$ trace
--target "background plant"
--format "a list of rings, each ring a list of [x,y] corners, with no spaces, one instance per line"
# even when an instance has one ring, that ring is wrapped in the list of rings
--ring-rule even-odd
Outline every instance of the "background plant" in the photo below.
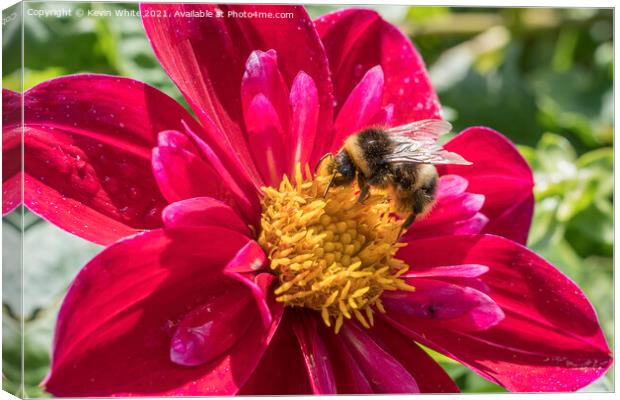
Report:
[[[389,6],[374,8],[409,34],[424,58],[443,106],[445,117],[453,123],[456,132],[470,125],[487,125],[503,133],[516,143],[534,170],[536,182],[536,211],[528,245],[563,271],[583,288],[597,310],[609,342],[613,344],[613,149],[613,53],[611,9],[498,9]],[[101,248],[68,234],[27,212],[24,217],[24,303],[20,303],[18,294],[20,277],[15,251],[3,253],[3,384],[5,389],[29,397],[46,396],[38,386],[48,370],[53,324],[62,297],[75,272]],[[148,44],[139,17],[31,18],[25,20],[24,90],[55,76],[81,72],[94,72],[128,76],[154,85],[185,104],[180,94],[159,65]],[[502,391],[499,387],[480,378],[457,363],[435,354],[464,392]],[[26,3],[27,7],[39,9],[70,8],[74,11],[128,9],[137,11],[137,4],[105,3],[62,4]],[[21,91],[20,57],[5,57],[3,61],[3,87]],[[5,249],[18,249],[20,217],[14,213],[3,220],[3,244]],[[3,29],[3,50],[5,54],[19,54],[20,32],[8,23]],[[25,387],[19,388],[20,352],[19,323],[24,319]],[[613,389],[611,372],[585,390],[606,391]],[[336,7],[310,6],[308,11],[316,17]]]

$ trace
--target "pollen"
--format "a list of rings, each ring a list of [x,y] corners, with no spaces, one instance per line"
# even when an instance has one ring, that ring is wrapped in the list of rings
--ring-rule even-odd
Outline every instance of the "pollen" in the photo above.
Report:
[[[275,290],[276,300],[290,307],[308,308],[319,312],[325,324],[338,333],[345,319],[356,319],[363,327],[370,328],[373,324],[375,312],[385,312],[381,300],[384,291],[404,290],[413,291],[413,287],[406,284],[400,277],[409,268],[404,262],[394,257],[397,250],[406,244],[397,243],[401,223],[391,216],[391,207],[387,195],[381,191],[372,193],[363,203],[358,202],[359,189],[355,184],[331,187],[324,198],[324,191],[330,177],[323,174],[313,175],[307,166],[304,175],[297,164],[293,180],[284,175],[279,188],[263,187],[261,230],[259,242],[269,255],[271,268],[280,283]]]

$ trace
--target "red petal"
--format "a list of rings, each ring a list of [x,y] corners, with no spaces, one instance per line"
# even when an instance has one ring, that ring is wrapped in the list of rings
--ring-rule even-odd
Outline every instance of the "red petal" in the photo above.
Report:
[[[464,287],[432,279],[410,278],[406,280],[408,284],[416,288],[415,292],[408,292],[400,291],[384,295],[385,306],[391,317],[399,321],[406,320],[411,324],[421,325],[433,320],[439,327],[460,331],[482,331],[496,325],[504,319],[504,314],[495,302],[485,294],[469,287]]]
[[[163,210],[162,217],[165,226],[170,228],[177,227],[189,227],[216,226],[225,227],[247,236],[252,235],[246,223],[240,218],[239,214],[226,204],[218,200],[207,197],[197,197],[176,202],[169,205]]]
[[[371,126],[392,126],[393,124],[394,104],[388,104],[380,109],[378,113],[374,115],[369,124]]]
[[[6,89],[2,88],[2,124],[4,128],[11,126],[16,126],[20,125],[21,117],[21,111],[22,109],[21,104],[22,98],[21,93]]]
[[[296,395],[313,393],[309,380],[300,346],[292,329],[292,322],[295,312],[289,308],[283,315],[282,320],[262,359],[252,375],[238,393],[240,395]]]
[[[156,142],[156,134],[165,129],[182,129],[182,120],[199,130],[192,117],[174,100],[161,92],[140,82],[125,78],[90,74],[63,77],[44,82],[25,93],[25,203],[31,210],[67,231],[100,244],[106,244],[139,230],[161,226],[160,212],[166,202],[160,193],[151,171],[150,153]]]
[[[303,71],[312,77],[317,86],[320,108],[318,128],[323,132],[328,130],[332,120],[332,88],[326,56],[313,23],[302,6],[260,5],[141,4],[141,9],[145,15],[150,12],[153,16],[143,18],[143,23],[156,55],[165,69],[187,99],[202,121],[203,113],[219,127],[224,136],[212,139],[225,144],[224,148],[237,152],[241,164],[251,169],[251,156],[241,128],[243,124],[240,89],[246,61],[252,51],[273,49],[278,53],[280,70],[288,87],[299,72]],[[277,24],[268,18],[237,18],[227,14],[233,12],[242,13],[255,11],[269,13],[293,13],[293,18],[279,19]],[[226,17],[189,17],[175,13],[214,13],[222,11]]]
[[[532,190],[534,184],[531,169],[512,143],[501,134],[489,128],[473,127],[465,130],[447,143],[445,148],[462,156],[474,164],[469,166],[449,165],[440,167],[440,173],[460,175],[469,181],[468,191],[485,195],[485,201],[481,211],[489,220],[482,233],[491,233],[506,237],[522,244],[526,243],[529,229],[532,220],[534,201]]]
[[[327,53],[334,83],[334,91],[337,102],[341,106],[367,70],[377,65],[381,66],[385,75],[385,83],[383,105],[394,104],[394,126],[417,120],[439,117],[440,106],[428,76],[422,59],[408,38],[394,26],[383,20],[375,11],[359,9],[346,9],[325,15],[314,21]]]
[[[384,76],[383,71],[379,65],[368,70],[360,82],[352,90],[338,114],[334,126],[334,139],[332,143],[332,151],[336,151],[344,145],[344,140],[349,136],[367,126],[381,109],[381,104],[384,88]]]
[[[293,159],[293,163],[301,163],[302,167],[311,161],[310,157],[315,146],[320,146],[319,152],[325,153],[329,150],[330,142],[327,135],[320,136],[321,141],[315,144],[319,111],[319,102],[317,89],[315,84],[311,77],[302,71],[297,75],[292,84],[290,93],[291,115],[292,117],[290,130],[292,143],[290,149]]]
[[[284,132],[276,111],[268,99],[263,94],[258,94],[249,102],[248,107],[244,112],[248,129],[248,141],[250,145],[252,157],[265,183],[269,186],[277,186],[286,170],[288,155],[284,151]]]
[[[373,389],[357,361],[354,359],[343,340],[343,336],[334,334],[332,328],[320,326],[321,332],[326,341],[329,351],[330,361],[333,367],[334,376],[336,380],[338,393],[341,394],[374,394]]]
[[[374,393],[419,393],[420,389],[416,381],[403,366],[393,357],[376,343],[355,323],[345,322],[342,329],[341,334],[351,353],[358,363],[364,374],[373,387]]]
[[[502,309],[507,317],[496,326],[484,332],[469,333],[441,328],[428,320],[423,324],[411,324],[404,320],[398,320],[399,327],[417,340],[464,363],[481,375],[513,391],[571,391],[581,388],[601,376],[612,365],[609,350],[594,310],[581,290],[559,271],[525,247],[498,236],[486,235],[469,235],[414,241],[398,252],[398,257],[419,268],[430,268],[439,265],[481,264],[489,267],[489,271],[480,277],[490,288],[489,295]]]
[[[419,386],[421,393],[455,393],[459,392],[459,388],[441,366],[414,342],[381,320],[377,319],[373,328],[370,332],[374,340],[378,343],[402,364],[416,380]]]
[[[9,213],[21,203],[21,180],[22,156],[21,151],[22,143],[21,114],[21,94],[3,88],[2,95],[2,169],[2,212],[4,216]]]
[[[313,392],[315,394],[337,394],[336,384],[328,352],[325,344],[318,333],[317,328],[317,322],[315,316],[306,314],[300,312],[298,317],[293,323],[293,330],[301,347]]]
[[[59,313],[55,336],[51,373],[46,383],[46,390],[61,397],[100,397],[112,395],[132,395],[155,396],[184,395],[189,396],[234,394],[252,372],[259,361],[272,334],[265,330],[256,312],[238,317],[253,321],[246,334],[227,354],[208,364],[197,367],[182,367],[170,361],[169,355],[171,338],[176,324],[190,310],[217,296],[231,291],[242,296],[250,296],[246,287],[222,275],[222,269],[249,239],[233,231],[212,227],[199,229],[156,230],[119,241],[102,252],[81,270],[69,290]],[[275,315],[272,332],[280,318]]]
[[[273,106],[277,114],[282,127],[287,129],[289,125],[290,113],[290,109],[288,97],[289,91],[285,82],[278,68],[277,54],[273,49],[266,52],[260,51],[253,51],[248,58],[246,63],[245,70],[241,83],[241,97],[244,110],[248,109],[250,103],[256,95],[261,94],[266,97]],[[246,125],[246,130],[250,129],[250,125]]]
[[[250,327],[253,321],[250,316],[254,312],[250,296],[240,290],[223,293],[194,309],[183,318],[177,327],[170,346],[170,358],[172,362],[184,366],[194,366],[206,364],[229,352],[230,348],[240,340]]]

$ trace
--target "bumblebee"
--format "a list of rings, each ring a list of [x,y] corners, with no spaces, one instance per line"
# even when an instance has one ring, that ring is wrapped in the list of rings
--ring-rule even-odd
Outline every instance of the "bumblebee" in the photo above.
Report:
[[[343,147],[335,156],[329,152],[319,161],[318,168],[326,168],[331,177],[323,195],[326,196],[331,186],[335,186],[351,184],[356,177],[360,190],[359,201],[363,202],[369,194],[370,187],[387,190],[394,203],[394,211],[404,220],[401,230],[406,229],[420,216],[427,214],[435,203],[438,176],[435,165],[448,164],[458,164],[467,165],[472,164],[457,154],[446,150],[436,143],[440,136],[449,132],[453,127],[446,121],[429,119],[387,129],[378,127],[368,128],[351,135],[346,139]]]

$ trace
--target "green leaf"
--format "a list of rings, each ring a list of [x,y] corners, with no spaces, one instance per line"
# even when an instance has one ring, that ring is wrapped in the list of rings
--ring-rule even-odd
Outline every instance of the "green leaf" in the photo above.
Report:
[[[22,395],[20,386],[21,380],[21,358],[22,354],[20,329],[19,322],[11,318],[7,315],[6,310],[3,310],[2,319],[2,359],[3,389],[15,395]]]
[[[421,344],[416,342],[416,344],[420,347],[426,352],[436,361],[443,364],[459,364],[457,361],[433,350],[433,349],[427,347]]]
[[[560,206],[560,197],[548,197],[537,203],[534,212],[533,221],[528,240],[528,246],[537,249],[555,246],[564,236],[566,226],[557,219],[557,213]]]
[[[25,390],[28,397],[51,397],[39,386],[49,371],[52,343],[55,324],[60,304],[60,300],[55,303],[51,304],[34,319],[25,323],[24,328],[24,380]]]
[[[597,201],[592,206],[585,209],[576,215],[570,222],[567,227],[566,236],[578,253],[584,256],[594,254],[612,257],[613,253],[614,227],[613,226],[613,209],[606,201]]]
[[[21,232],[19,226],[9,222],[10,218],[4,217],[2,225],[2,246],[3,250],[2,255],[2,298],[3,306],[9,308],[4,312],[3,317],[8,312],[14,315],[19,315],[22,307],[21,299],[22,281],[21,242]],[[18,211],[11,214],[18,215]]]
[[[561,238],[552,245],[546,246],[533,246],[532,249],[537,253],[559,269],[572,279],[577,282],[581,280],[584,273],[582,260],[565,238]]]
[[[79,269],[100,250],[101,246],[93,244],[66,232],[46,222],[38,224],[27,230],[24,236],[24,313],[26,318],[33,318],[36,313],[45,309],[62,297],[69,284]]]
[[[508,136],[517,143],[531,146],[535,145],[541,130],[536,121],[537,109],[535,105],[534,93],[530,90],[529,85],[519,70],[517,63],[522,50],[520,45],[512,43],[506,50],[503,64],[496,70],[482,74],[472,66],[466,72],[463,77],[439,92],[441,103],[457,111],[457,117],[453,122],[456,131],[472,126],[482,125],[491,127]],[[431,66],[431,77],[434,70]]]

